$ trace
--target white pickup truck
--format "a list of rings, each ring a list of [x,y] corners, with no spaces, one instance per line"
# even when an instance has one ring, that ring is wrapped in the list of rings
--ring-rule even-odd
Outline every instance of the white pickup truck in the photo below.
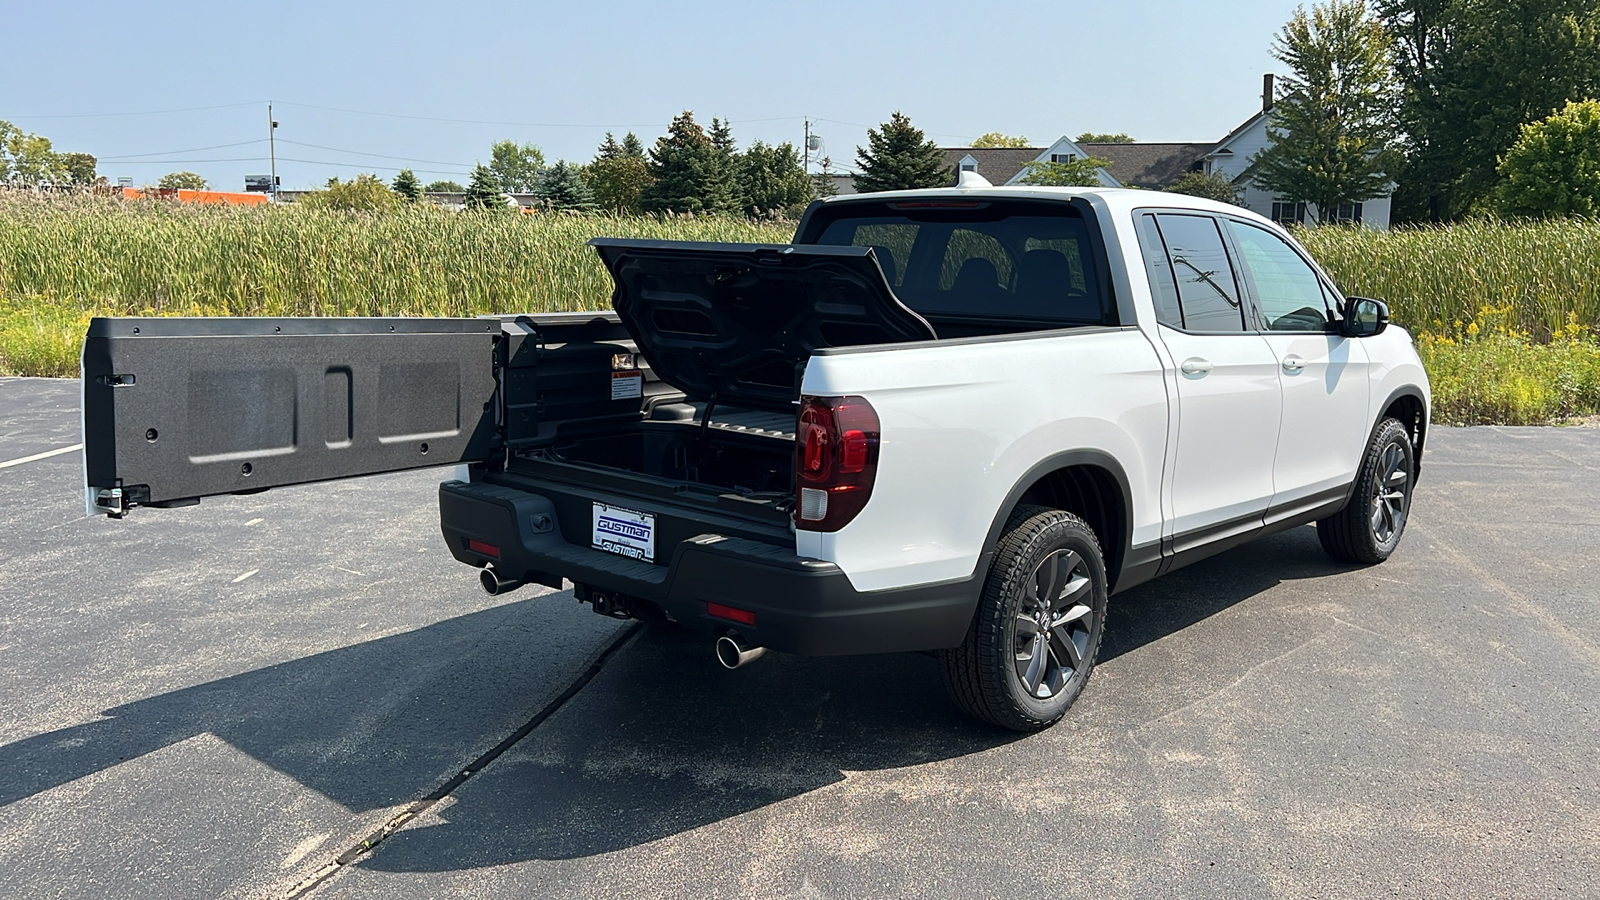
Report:
[[[1101,641],[1109,595],[1257,536],[1314,522],[1323,547],[1339,558],[1375,564],[1392,553],[1403,532],[1429,421],[1429,384],[1409,339],[1378,300],[1346,297],[1279,227],[1235,206],[1149,191],[992,187],[968,181],[956,188],[830,198],[810,206],[791,245],[748,245],[599,239],[593,243],[615,280],[614,312],[463,319],[95,319],[86,338],[82,372],[89,507],[118,517],[133,506],[186,506],[200,497],[449,463],[460,468],[438,491],[444,541],[492,593],[571,580],[577,599],[608,615],[665,621],[709,633],[724,664],[734,668],[768,648],[809,655],[935,651],[955,701],[970,714],[1011,729],[1034,730],[1056,721],[1085,686]]]

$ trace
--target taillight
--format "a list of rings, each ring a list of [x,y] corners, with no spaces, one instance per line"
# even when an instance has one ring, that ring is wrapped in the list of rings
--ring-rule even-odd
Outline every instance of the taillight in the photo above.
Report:
[[[855,518],[869,499],[874,482],[880,441],[880,424],[876,412],[863,397],[848,396],[837,398],[803,397],[797,423],[795,473],[797,496],[796,524],[799,529],[827,532],[837,531]]]

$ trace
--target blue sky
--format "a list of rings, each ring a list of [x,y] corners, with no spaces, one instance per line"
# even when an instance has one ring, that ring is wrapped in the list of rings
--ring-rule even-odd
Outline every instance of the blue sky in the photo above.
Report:
[[[53,139],[57,150],[90,152],[101,158],[100,174],[151,183],[170,170],[193,169],[221,188],[240,189],[244,175],[267,172],[267,101],[274,101],[279,175],[285,188],[316,187],[330,176],[372,171],[389,180],[401,166],[414,168],[423,180],[458,179],[501,137],[534,142],[553,159],[588,160],[606,131],[635,131],[649,145],[682,109],[731,120],[738,141],[801,142],[804,115],[812,118],[836,167],[850,167],[867,129],[900,109],[942,146],[959,146],[987,130],[1025,135],[1040,145],[1082,131],[1125,131],[1142,140],[1217,140],[1258,108],[1262,72],[1283,70],[1270,54],[1271,39],[1297,5],[1289,0],[1247,0],[1217,8],[1195,3],[815,2],[806,4],[593,2],[585,4],[464,2],[448,4],[91,2],[13,3],[5,13],[7,75],[0,79],[0,118]]]

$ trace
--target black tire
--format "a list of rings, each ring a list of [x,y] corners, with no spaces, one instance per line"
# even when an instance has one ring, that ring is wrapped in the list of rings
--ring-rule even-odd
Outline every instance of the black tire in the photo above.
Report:
[[[1415,469],[1412,445],[1405,425],[1392,418],[1386,418],[1379,425],[1364,455],[1350,500],[1342,511],[1315,524],[1323,550],[1337,559],[1366,564],[1375,564],[1386,560],[1398,546],[1408,518]]]
[[[1107,582],[1101,550],[1093,530],[1080,518],[1068,512],[1040,507],[1021,507],[1010,518],[985,583],[976,613],[962,644],[937,654],[952,698],[963,711],[979,719],[1016,731],[1035,732],[1058,721],[1085,687],[1101,643],[1107,598]]]

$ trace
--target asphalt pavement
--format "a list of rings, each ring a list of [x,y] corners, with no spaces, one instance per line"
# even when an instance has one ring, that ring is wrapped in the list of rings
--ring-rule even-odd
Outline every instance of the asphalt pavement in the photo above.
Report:
[[[1431,437],[1407,535],[1390,562],[1362,569],[1325,558],[1309,526],[1258,541],[1112,598],[1105,647],[1089,688],[1061,724],[1036,736],[1003,733],[962,718],[946,700],[932,658],[911,654],[813,660],[776,653],[735,673],[720,670],[703,638],[600,618],[562,592],[528,589],[491,599],[445,550],[436,525],[435,470],[280,490],[171,510],[136,510],[121,522],[83,514],[77,451],[6,465],[79,442],[75,382],[0,378],[0,897],[809,897],[1579,897],[1600,895],[1600,453],[1600,429],[1438,428]]]

